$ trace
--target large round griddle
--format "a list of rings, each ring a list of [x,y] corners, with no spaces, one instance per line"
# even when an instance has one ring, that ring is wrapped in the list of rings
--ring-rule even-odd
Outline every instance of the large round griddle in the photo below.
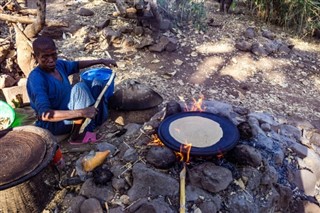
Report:
[[[205,156],[214,155],[228,151],[234,147],[239,139],[239,132],[236,126],[227,118],[208,112],[182,112],[170,116],[162,121],[158,129],[158,135],[162,142],[168,147],[176,151],[180,151],[180,147],[187,143],[191,143],[192,145],[190,152],[191,155],[200,156]],[[193,145],[188,139],[188,137],[193,138]]]
[[[0,190],[2,190],[19,184],[29,179],[44,169],[53,158],[57,146],[55,137],[49,132],[41,128],[33,126],[26,126],[22,127],[18,127],[0,132]]]

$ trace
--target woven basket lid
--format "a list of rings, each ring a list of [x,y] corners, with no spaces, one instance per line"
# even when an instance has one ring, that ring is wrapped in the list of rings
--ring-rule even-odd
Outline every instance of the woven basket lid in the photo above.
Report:
[[[30,126],[24,127],[19,127],[0,132],[0,187],[6,185],[10,183],[16,182],[20,179],[26,179],[23,177],[30,175],[39,165],[43,163],[48,147],[52,147],[51,134],[44,130],[38,127]],[[47,147],[48,143],[50,145]]]

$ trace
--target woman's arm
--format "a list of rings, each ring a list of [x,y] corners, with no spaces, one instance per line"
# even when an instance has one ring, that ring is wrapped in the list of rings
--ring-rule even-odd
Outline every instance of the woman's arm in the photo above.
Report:
[[[87,68],[88,67],[99,64],[104,64],[104,65],[109,67],[113,66],[117,66],[116,61],[113,59],[99,59],[97,60],[90,60],[78,61],[79,65],[79,69]]]
[[[64,120],[82,118],[93,118],[95,117],[97,113],[97,109],[93,106],[82,109],[74,110],[49,110],[45,112],[38,116],[38,119],[44,121],[52,122],[56,122]]]

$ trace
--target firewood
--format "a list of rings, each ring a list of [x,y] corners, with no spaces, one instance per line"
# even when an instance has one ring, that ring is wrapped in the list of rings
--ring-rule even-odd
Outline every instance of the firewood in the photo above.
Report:
[[[13,16],[5,14],[0,14],[0,20],[5,21],[17,23],[27,24],[31,24],[35,22],[35,19],[29,18],[30,17],[20,16]],[[50,20],[46,21],[46,26],[63,27],[67,27],[69,26],[68,23],[67,23],[60,21],[53,20]]]
[[[186,196],[185,187],[186,171],[186,164],[187,163],[183,162],[183,168],[180,173],[180,207],[179,212],[181,213],[185,213],[186,207],[185,208],[186,202]]]

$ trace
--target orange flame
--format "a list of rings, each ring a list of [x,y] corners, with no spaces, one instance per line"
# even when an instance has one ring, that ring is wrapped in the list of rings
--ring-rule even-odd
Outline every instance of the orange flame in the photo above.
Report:
[[[198,100],[197,101],[194,97],[193,99],[193,103],[191,107],[190,108],[186,105],[188,104],[185,104],[186,108],[185,106],[185,111],[201,111],[199,112],[205,111],[205,106],[203,109],[203,101],[204,97],[202,94]]]
[[[180,148],[180,152],[177,152],[177,155],[180,157],[180,161],[185,161],[183,162],[189,163],[190,159],[190,153],[192,146],[192,144],[191,143],[187,143],[185,144],[181,144]]]
[[[157,134],[153,134],[152,136],[151,134],[151,139],[152,141],[148,143],[148,145],[153,146],[164,146],[163,142],[161,141]]]

